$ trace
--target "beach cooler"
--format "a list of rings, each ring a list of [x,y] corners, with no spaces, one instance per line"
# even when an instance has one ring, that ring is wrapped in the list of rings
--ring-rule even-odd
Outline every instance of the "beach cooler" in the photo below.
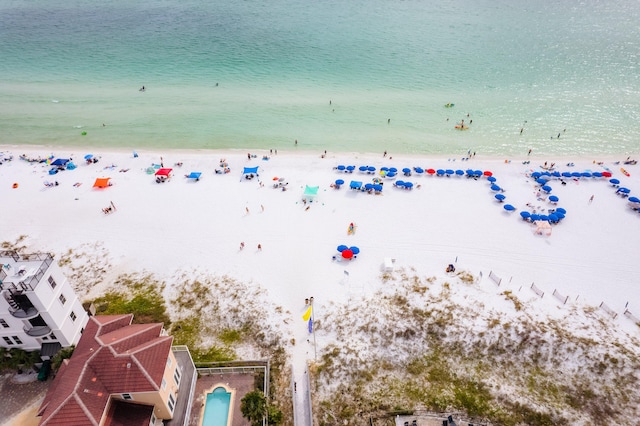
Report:
[[[391,258],[384,258],[383,271],[386,272],[393,272],[394,269],[395,259]]]

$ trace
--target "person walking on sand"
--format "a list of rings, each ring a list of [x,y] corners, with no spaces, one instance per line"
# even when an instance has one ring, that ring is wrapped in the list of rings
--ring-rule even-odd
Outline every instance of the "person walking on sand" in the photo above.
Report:
[[[243,250],[245,246],[245,244],[246,243],[242,242],[240,244],[240,250]]]
[[[591,195],[590,199],[589,200],[589,204],[590,204],[592,203],[594,199],[594,195]]]
[[[260,245],[259,243],[257,247],[258,251],[261,251],[262,249],[261,243]]]
[[[248,208],[247,206],[245,209],[247,216],[250,212]]]
[[[261,212],[264,212],[265,208],[264,209],[264,205],[261,205]]]

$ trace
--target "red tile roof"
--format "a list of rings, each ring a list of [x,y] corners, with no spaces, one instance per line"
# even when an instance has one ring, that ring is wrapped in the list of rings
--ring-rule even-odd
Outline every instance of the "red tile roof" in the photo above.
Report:
[[[91,317],[73,354],[64,367],[60,369],[40,408],[41,421],[39,425],[62,425],[66,426],[83,425],[98,425],[105,412],[111,394],[132,393],[159,390],[169,354],[171,350],[172,336],[161,336],[162,324],[131,324],[134,315],[125,315],[95,316]]]

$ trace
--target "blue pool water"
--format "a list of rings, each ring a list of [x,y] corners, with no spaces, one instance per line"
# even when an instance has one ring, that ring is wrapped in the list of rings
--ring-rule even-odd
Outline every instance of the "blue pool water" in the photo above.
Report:
[[[226,426],[228,421],[231,394],[227,392],[224,388],[218,386],[212,393],[208,393],[207,395],[205,408],[201,425],[204,426]]]

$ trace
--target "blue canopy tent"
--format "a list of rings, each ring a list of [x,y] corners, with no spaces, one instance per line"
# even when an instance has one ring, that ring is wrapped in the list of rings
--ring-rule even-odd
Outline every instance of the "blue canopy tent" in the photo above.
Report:
[[[243,174],[243,176],[245,176],[253,174],[257,176],[259,176],[258,172],[258,168],[257,166],[255,167],[244,167]]]
[[[68,159],[58,158],[51,163],[52,166],[65,166],[70,160]]]
[[[191,172],[190,174],[186,176],[189,179],[194,179],[195,181],[199,181],[200,178],[202,173],[200,172]]]
[[[66,166],[66,169],[69,170],[73,170],[77,168],[77,167],[73,162],[69,161]]]
[[[310,202],[314,201],[318,193],[319,186],[310,186],[306,185],[303,194],[303,199],[308,201],[309,202]]]
[[[502,207],[507,211],[515,211],[516,209],[513,205],[509,204],[506,204]]]
[[[358,181],[351,181],[350,184],[350,188],[353,189],[360,190],[362,186],[362,182]]]
[[[498,193],[499,194],[495,194],[495,198],[500,202],[504,201],[506,197],[505,196],[505,195]]]

